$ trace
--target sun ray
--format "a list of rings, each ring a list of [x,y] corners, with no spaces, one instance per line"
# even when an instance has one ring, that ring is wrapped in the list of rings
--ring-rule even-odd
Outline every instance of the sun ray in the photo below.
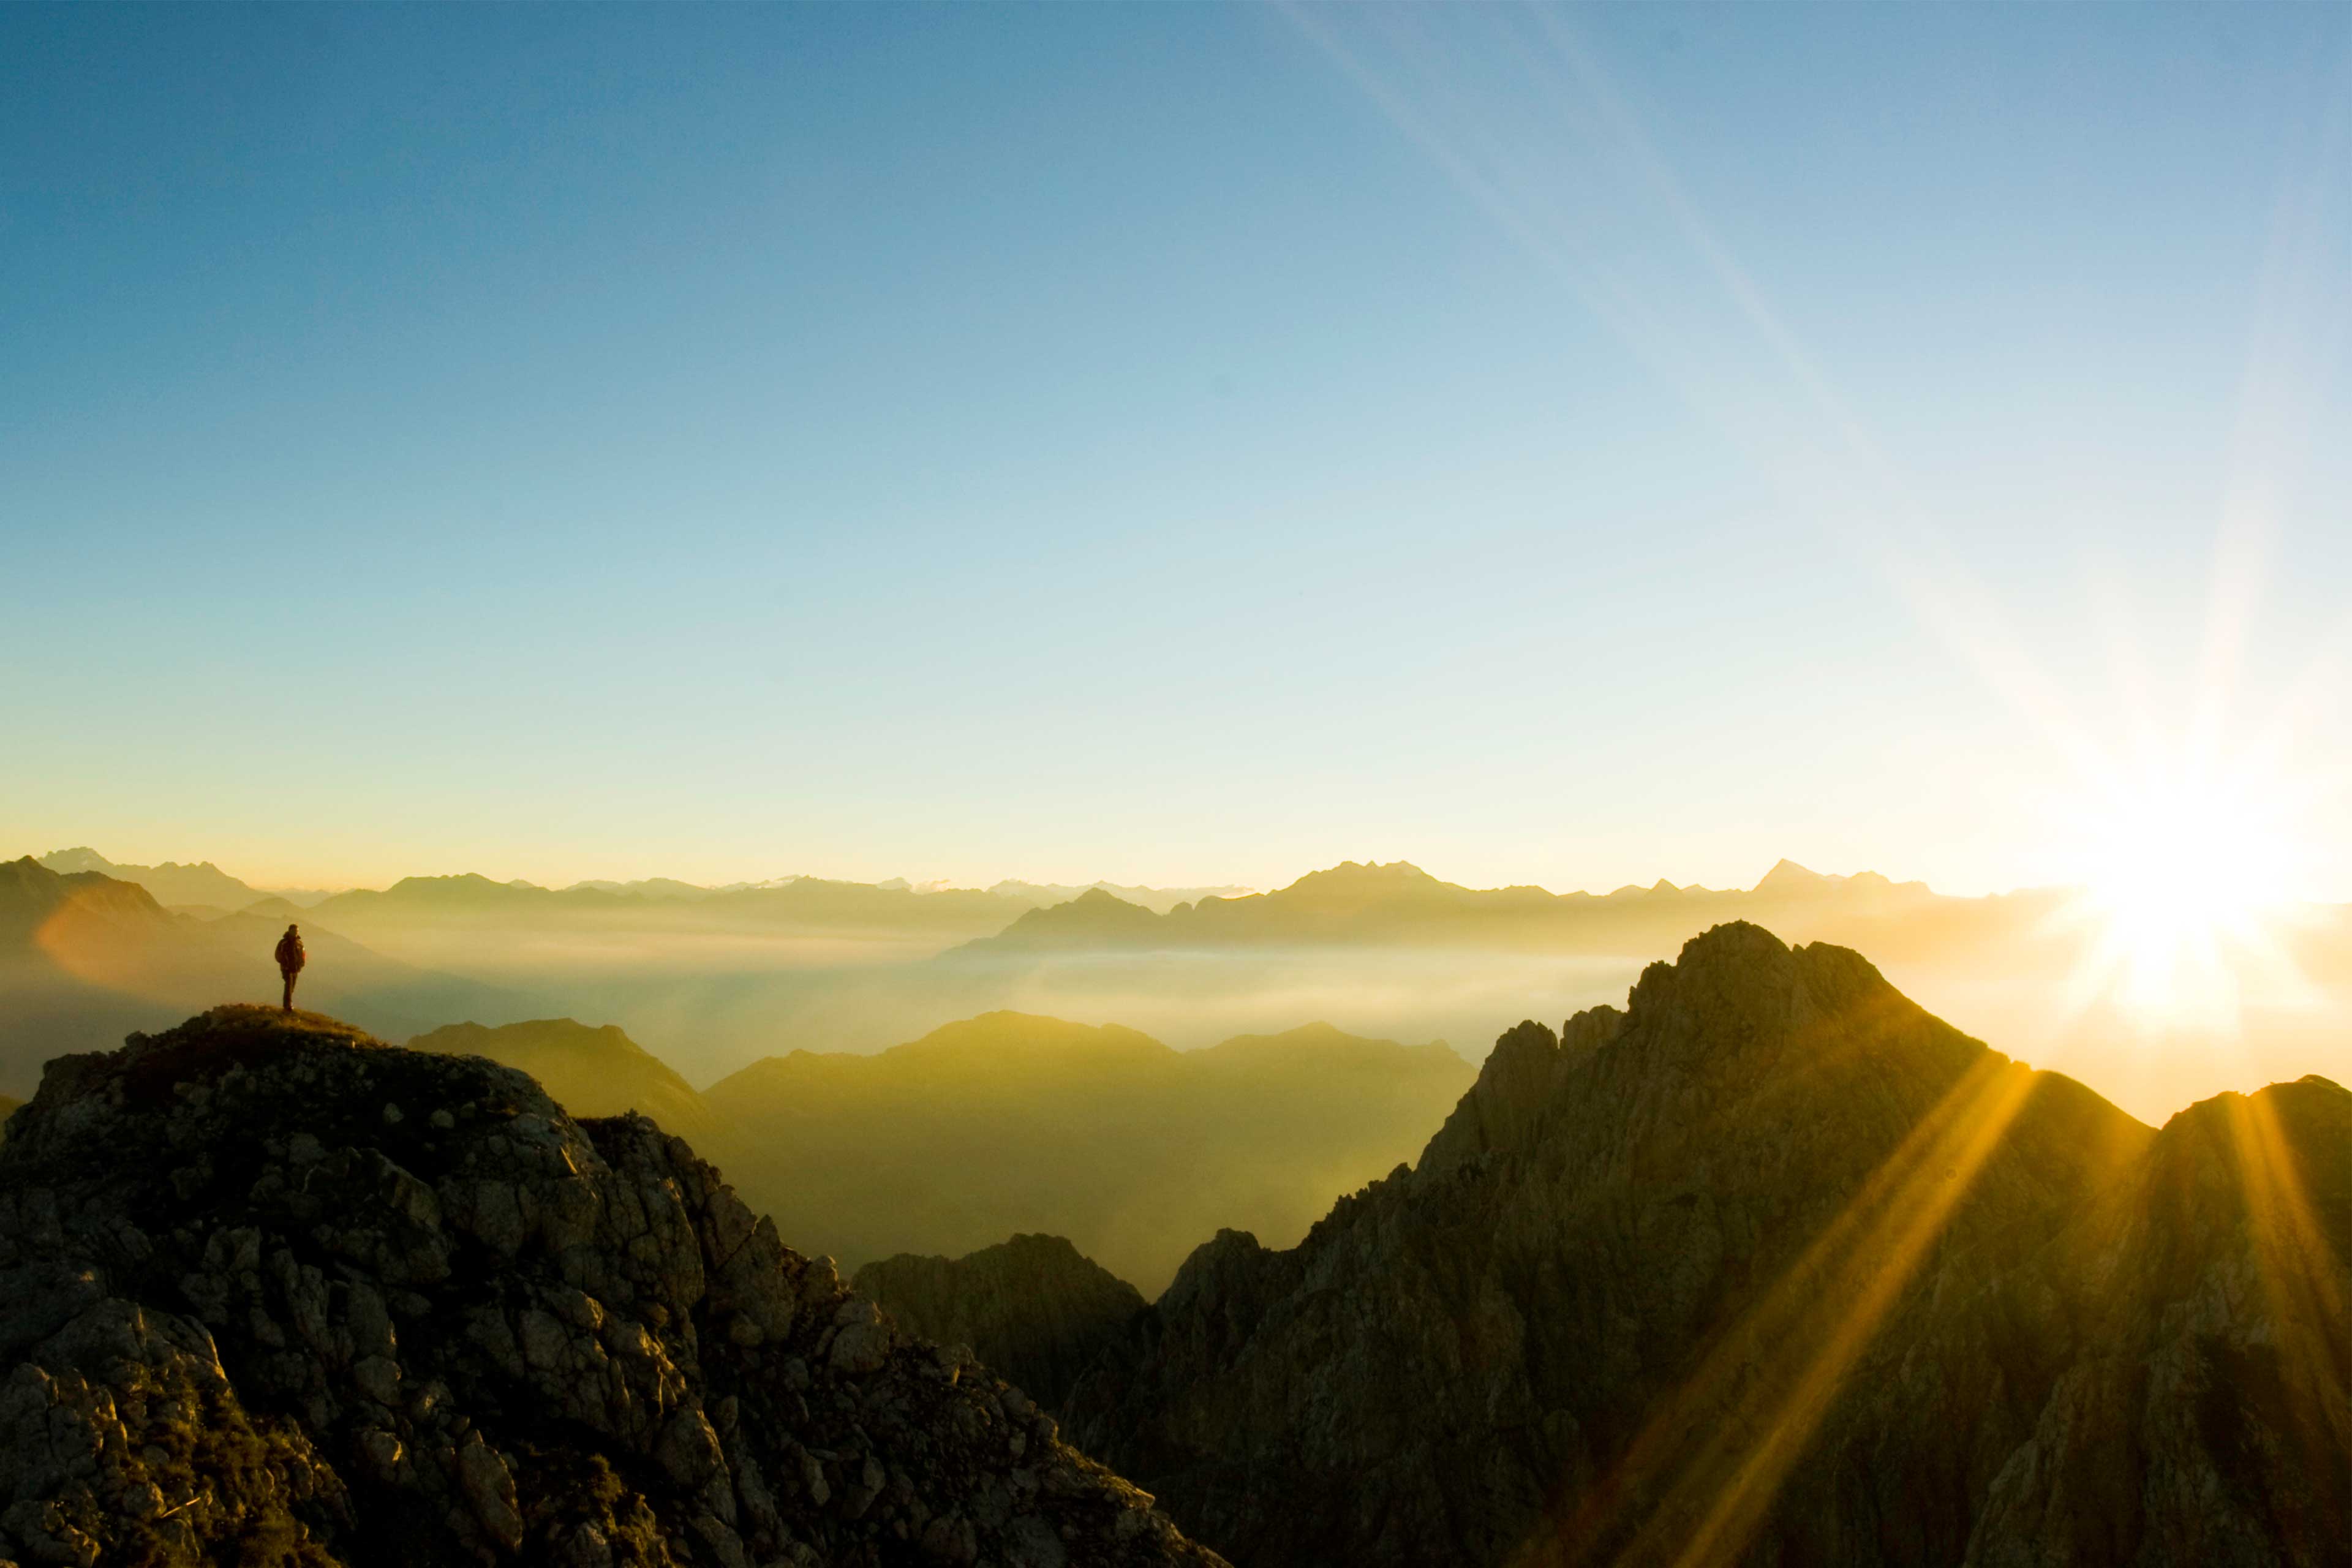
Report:
[[[2151,696],[2124,702],[2125,733],[2105,740],[2084,694],[2068,692],[2044,669],[1863,419],[1697,203],[1572,21],[1551,11],[1446,10],[1433,25],[1383,10],[1334,13],[1290,5],[1282,12],[1483,213],[1521,246],[1801,510],[1877,571],[1920,627],[1976,677],[2048,748],[2056,779],[2102,813],[2149,788],[2143,761],[2165,729]],[[2197,771],[2226,767],[2277,523],[2298,458],[2308,450],[2321,375],[2352,330],[2340,282],[2343,149],[2352,139],[2352,50],[2347,50],[2308,142],[2287,160],[2261,276],[2225,493],[2216,520],[2201,632],[2178,640],[2194,646],[2171,762]],[[2116,917],[2126,929],[2086,957],[2090,1003],[2122,983],[2143,1013],[2159,1012],[2168,973],[2196,984],[2207,1025],[2229,1026],[2211,958],[2226,968],[2249,922],[2239,909],[2218,912],[2201,933],[2143,930],[2165,907],[2133,898]],[[1612,247],[1663,237],[1692,260],[1690,270],[1632,274],[1612,263]],[[2283,752],[2294,732],[2283,721],[2299,700],[2323,700],[2335,689],[2305,680],[2251,740]]]
[[[2028,1068],[1988,1051],[1948,1091],[1754,1307],[1719,1338],[1700,1366],[1660,1407],[1609,1477],[1587,1497],[1557,1539],[1536,1544],[1529,1556],[1543,1563],[1611,1562],[1692,1567],[1736,1559],[1753,1536],[1855,1367],[2040,1080]]]
[[[2224,1104],[2237,1174],[2246,1207],[2256,1272],[2279,1336],[2277,1347],[2292,1375],[2316,1387],[2323,1380],[2343,1386],[2352,1367],[2352,1348],[2340,1341],[2341,1327],[2347,1321],[2345,1263],[2317,1216],[2291,1142],[2281,1124],[2273,1091],[2228,1097]]]

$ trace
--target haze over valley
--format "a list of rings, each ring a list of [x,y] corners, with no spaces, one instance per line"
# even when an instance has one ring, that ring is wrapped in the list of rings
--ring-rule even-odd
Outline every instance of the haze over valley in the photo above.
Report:
[[[412,878],[292,905],[211,867],[119,866],[83,847],[16,862],[8,895],[27,1038],[102,1044],[131,1026],[159,1026],[218,994],[267,994],[269,922],[297,920],[336,960],[318,968],[322,1005],[397,1038],[459,1021],[494,1025],[561,1016],[615,1026],[699,1089],[774,1055],[884,1050],[960,1019],[1005,1010],[1138,1029],[1182,1050],[1320,1022],[1362,1037],[1447,1043],[1474,1066],[1493,1037],[1530,1013],[1551,1018],[1621,997],[1645,962],[1717,922],[1747,919],[1798,941],[1832,941],[1875,954],[1892,979],[1956,1024],[2095,1086],[2150,1122],[2223,1089],[2257,1087],[2298,1067],[2352,1077],[2352,1047],[2338,1026],[2352,989],[2352,907],[2319,904],[2280,911],[2263,948],[2229,952],[2218,975],[2179,962],[2181,997],[2137,997],[2109,917],[2081,890],[2053,889],[1961,899],[1872,873],[1822,875],[1782,860],[1745,890],[1634,885],[1601,894],[1456,887],[1404,862],[1340,864],[1270,891],[1047,887],[1009,884],[981,890],[794,879],[713,889],[676,882],[551,889],[471,875]],[[0,1060],[1,1085],[29,1092],[39,1065],[30,1047]],[[77,874],[146,889],[153,905],[100,882],[74,890]],[[170,908],[167,895],[207,890],[215,904]]]

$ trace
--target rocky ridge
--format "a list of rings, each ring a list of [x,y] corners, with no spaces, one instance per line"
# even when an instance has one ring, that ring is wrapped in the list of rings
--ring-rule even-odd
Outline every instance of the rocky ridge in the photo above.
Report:
[[[1076,1440],[1148,1487],[1193,1536],[1252,1565],[1560,1564],[2339,1564],[2352,1560],[2352,1094],[2319,1078],[2199,1105],[2156,1133],[2072,1080],[2019,1066],[1916,1008],[1856,953],[1736,924],[1714,929],[1643,974],[1626,1006],[1512,1030],[1421,1160],[1344,1200],[1288,1252],[1227,1231],[1197,1250],[1122,1351],[1098,1360],[1065,1407]]]
[[[231,1561],[258,1564],[520,1563],[595,1568],[607,1564],[1213,1563],[1137,1490],[1062,1442],[1053,1420],[980,1365],[900,1333],[824,1260],[796,1255],[685,1144],[638,1115],[575,1122],[524,1075],[478,1058],[398,1050],[319,1016],[228,1006],[113,1052],[56,1059],[0,1153],[0,1560],[83,1564]]]
[[[860,1268],[854,1276],[853,1289],[874,1299],[905,1330],[941,1344],[971,1346],[983,1362],[1051,1409],[1057,1409],[1077,1378],[1105,1348],[1118,1342],[1146,1302],[1134,1288],[1087,1258],[1065,1237],[1017,1234],[1007,1242],[956,1258],[903,1254]]]

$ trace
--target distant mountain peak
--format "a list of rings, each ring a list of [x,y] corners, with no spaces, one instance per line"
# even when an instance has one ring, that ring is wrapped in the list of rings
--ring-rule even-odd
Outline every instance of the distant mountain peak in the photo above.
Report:
[[[53,872],[68,875],[93,874],[142,888],[164,906],[197,905],[235,910],[262,897],[257,889],[221,870],[210,861],[164,862],[151,866],[115,863],[86,845],[40,856],[37,863]]]
[[[1443,888],[1446,885],[1412,862],[1402,860],[1386,863],[1371,861],[1359,863],[1351,860],[1303,875],[1272,897],[1278,899],[1306,895],[1391,895],[1401,892]]]
[[[1811,890],[1818,889],[1833,880],[1789,858],[1781,858],[1754,887],[1756,892]]]
[[[1308,874],[1298,880],[1325,878],[1397,882],[1434,881],[1438,879],[1412,862],[1402,859],[1389,863],[1344,861],[1333,867]]]
[[[62,873],[89,870],[108,872],[115,868],[114,864],[91,847],[79,846],[53,851],[38,858],[37,863],[51,870]]]
[[[1924,883],[1897,884],[1877,871],[1864,870],[1846,875],[1820,873],[1785,858],[1779,860],[1751,890],[1758,894],[1788,896],[1825,893],[1833,889],[1883,891],[1898,888],[1923,892],[1927,891]]]
[[[49,868],[62,872],[84,870],[93,870],[109,875],[129,871],[197,872],[224,876],[215,864],[208,860],[184,862],[166,860],[151,867],[134,867],[112,862],[92,847],[85,846],[54,851],[40,858],[39,862]]]
[[[0,928],[30,931],[62,913],[105,920],[130,920],[142,923],[166,921],[170,918],[150,891],[140,884],[92,870],[59,871],[27,855],[15,861],[0,863]]]

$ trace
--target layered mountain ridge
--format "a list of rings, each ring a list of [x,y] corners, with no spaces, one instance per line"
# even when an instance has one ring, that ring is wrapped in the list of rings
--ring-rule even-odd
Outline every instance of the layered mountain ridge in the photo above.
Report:
[[[1076,1440],[1150,1489],[1194,1537],[1251,1564],[2344,1563],[2352,1533],[2347,1300],[2352,1300],[2352,1093],[2318,1078],[2200,1104],[2155,1132],[2069,1079],[2030,1071],[1919,1010],[1854,952],[1820,943],[1791,950],[1756,926],[1726,925],[1644,972],[1626,1005],[1510,1031],[1420,1160],[1342,1202],[1287,1252],[1229,1230],[1197,1249],[1125,1345],[1099,1359],[1065,1406]]]
[[[2065,889],[1958,898],[1867,872],[1828,877],[1783,860],[1747,889],[1653,883],[1603,894],[1456,886],[1404,861],[1328,866],[1267,892],[1008,883],[982,890],[789,878],[708,889],[665,879],[549,889],[474,876],[410,878],[382,890],[351,890],[310,911],[272,898],[160,942],[134,936],[120,954],[95,944],[72,954],[76,972],[0,978],[0,1087],[28,1092],[39,1058],[6,1048],[18,1033],[33,1047],[95,1048],[226,998],[274,995],[267,922],[299,920],[315,941],[300,998],[394,1038],[467,1017],[491,1025],[567,1015],[620,1026],[698,1085],[793,1047],[877,1052],[951,1020],[1000,1009],[1125,1023],[1183,1048],[1299,1018],[1323,1017],[1360,1037],[1483,1043],[1520,1016],[1559,1017],[1620,994],[1643,963],[1717,923],[1746,919],[1798,942],[1827,941],[1868,952],[1906,992],[1982,1037],[2021,1043],[2152,1121],[2228,1086],[2314,1069],[2352,1082],[2352,1047],[2329,1023],[2352,995],[2352,906],[2299,906],[2265,919],[2265,958],[2225,964],[2237,1001],[2230,1014],[2153,1009],[2121,984],[2112,911]],[[180,984],[174,964],[161,948],[209,948],[203,985]],[[1020,1219],[990,1234],[916,1243],[942,1251],[1001,1239]],[[2182,887],[2185,919],[2219,919]],[[127,876],[163,871],[74,853]],[[2084,1004],[2063,1011],[2045,1005],[2063,992]],[[331,936],[356,945],[341,956],[325,949]]]
[[[257,889],[206,860],[184,864],[168,861],[151,866],[115,863],[87,846],[53,851],[39,858],[38,865],[64,875],[92,873],[143,887],[163,906],[208,906],[232,912],[270,896],[277,890]],[[326,895],[292,889],[299,902],[310,903]]]
[[[1941,900],[1922,882],[1897,883],[1874,873],[1828,877],[1782,858],[1753,889],[1718,889],[1664,881],[1597,895],[1579,890],[1559,894],[1533,885],[1476,889],[1444,881],[1410,862],[1348,863],[1311,872],[1272,892],[1202,900],[1155,911],[1097,889],[1075,900],[1026,912],[1000,933],[968,943],[958,952],[966,958],[1088,950],[1139,951],[1333,944],[1546,947],[1606,933],[1610,942],[1653,951],[1658,931],[1687,928],[1694,920],[1765,919],[1832,904],[1850,918],[1882,918],[1964,900]]]
[[[871,1056],[796,1052],[759,1062],[709,1088],[704,1100],[725,1110],[715,1145],[740,1184],[792,1232],[859,1265],[901,1252],[958,1256],[1019,1232],[1052,1231],[1147,1292],[1163,1286],[1194,1240],[1223,1224],[1251,1223],[1295,1237],[1340,1194],[1413,1152],[1475,1074],[1450,1047],[1363,1038],[1321,1025],[1182,1052],[1137,1030],[999,1011],[943,1026],[919,1039]]]

